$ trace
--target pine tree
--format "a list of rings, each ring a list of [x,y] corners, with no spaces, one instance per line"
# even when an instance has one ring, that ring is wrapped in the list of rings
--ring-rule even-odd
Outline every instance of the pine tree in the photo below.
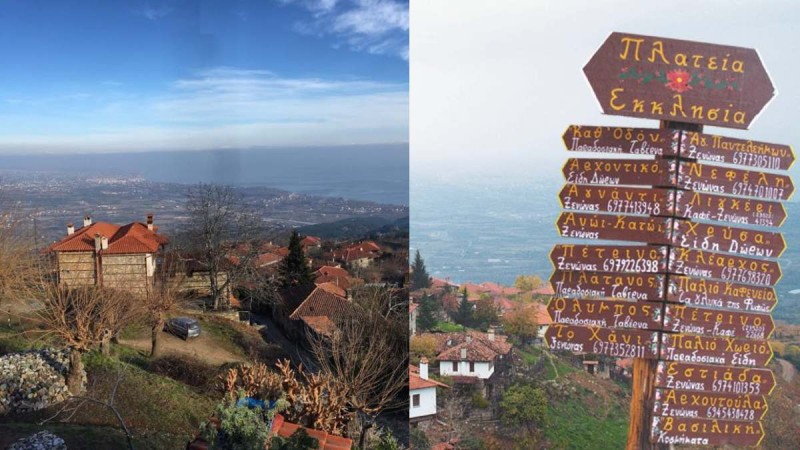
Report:
[[[411,290],[427,288],[431,286],[431,278],[427,272],[424,261],[421,257],[419,250],[417,250],[412,267]]]
[[[430,331],[438,323],[437,316],[438,309],[436,300],[432,297],[425,294],[421,299],[417,319],[417,326],[422,330]]]
[[[459,307],[455,315],[454,320],[457,323],[462,325],[466,327],[471,327],[473,324],[473,306],[468,300],[468,294],[466,288],[462,292],[462,298],[459,304]]]
[[[283,259],[279,268],[279,272],[281,283],[284,287],[288,287],[313,283],[313,276],[306,259],[304,253],[301,243],[301,239],[296,230],[292,230],[288,246],[289,254]]]

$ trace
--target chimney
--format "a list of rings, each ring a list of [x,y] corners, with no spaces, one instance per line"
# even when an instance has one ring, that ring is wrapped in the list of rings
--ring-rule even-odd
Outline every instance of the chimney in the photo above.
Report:
[[[87,216],[84,217],[83,224],[84,227],[87,227],[92,225],[92,221],[91,217],[87,215]]]
[[[148,213],[146,217],[146,222],[148,230],[153,231],[154,229],[154,224],[153,220],[154,216],[152,213]]]
[[[460,350],[461,355],[461,359],[463,360],[467,358],[467,349],[466,347],[462,347]]]
[[[102,236],[98,233],[94,235],[95,251],[98,252],[102,249]]]
[[[467,343],[471,343],[472,341],[472,336],[468,334],[467,336],[466,334],[466,341]]]
[[[108,248],[108,238],[104,236],[102,236],[101,239],[101,246],[102,250],[107,250]]]
[[[488,333],[488,340],[491,341],[495,341],[495,329],[493,328],[489,328]]]
[[[419,368],[419,375],[421,379],[427,380],[428,378],[428,360],[426,357],[422,357],[420,361]]]
[[[74,234],[75,230],[73,223],[71,223],[71,222],[67,224],[67,235],[69,236],[73,234]]]

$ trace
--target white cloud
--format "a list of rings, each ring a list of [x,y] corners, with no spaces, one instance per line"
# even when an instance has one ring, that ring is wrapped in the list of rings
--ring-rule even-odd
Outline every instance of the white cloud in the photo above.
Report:
[[[165,17],[170,14],[173,10],[172,8],[165,5],[160,6],[156,6],[146,5],[140,12],[140,14],[149,20],[153,21],[157,21]]]
[[[344,42],[350,50],[365,51],[374,54],[392,54],[408,60],[409,7],[407,2],[391,0],[352,0],[348,1],[326,0],[280,0],[281,2],[298,4],[306,8],[311,13],[313,20],[295,23],[293,29],[299,33],[321,36],[332,36],[339,41],[334,46]]]
[[[173,81],[163,93],[150,96],[116,94],[105,97],[99,92],[91,103],[68,117],[38,114],[52,108],[52,102],[33,103],[26,117],[10,115],[4,118],[5,125],[0,125],[0,152],[87,152],[177,150],[323,145],[366,144],[408,141],[408,88],[406,84],[381,83],[368,80],[283,77],[269,71],[224,67],[202,70],[193,76]],[[28,125],[27,130],[13,127],[15,121],[24,120]],[[27,131],[32,129],[51,130],[47,133]]]

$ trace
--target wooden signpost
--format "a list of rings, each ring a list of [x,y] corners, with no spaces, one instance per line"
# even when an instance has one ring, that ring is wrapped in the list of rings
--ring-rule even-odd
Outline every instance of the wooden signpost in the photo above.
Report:
[[[760,421],[768,410],[766,397],[776,385],[773,373],[765,368],[774,354],[767,340],[776,327],[770,313],[778,301],[773,287],[783,274],[777,260],[788,246],[781,233],[768,229],[780,227],[788,216],[781,202],[788,200],[796,189],[786,173],[796,159],[790,146],[702,133],[705,125],[747,129],[775,92],[756,51],[751,49],[613,32],[583,69],[604,113],[661,120],[660,129],[570,125],[561,137],[567,151],[607,155],[599,158],[568,158],[562,170],[566,183],[558,197],[564,210],[555,224],[561,237],[599,242],[593,245],[557,244],[549,254],[555,270],[550,280],[556,295],[546,307],[553,321],[544,335],[550,349],[633,359],[631,412],[627,450],[661,448],[674,444],[707,445],[757,445],[765,435]]]

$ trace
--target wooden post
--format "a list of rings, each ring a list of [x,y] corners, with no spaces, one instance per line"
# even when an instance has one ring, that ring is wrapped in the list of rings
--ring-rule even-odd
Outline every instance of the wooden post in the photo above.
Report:
[[[655,380],[658,360],[635,358],[633,362],[632,375],[632,395],[630,407],[630,419],[626,446],[626,450],[657,450],[669,449],[668,445],[650,443],[650,430],[652,422],[652,410]],[[661,121],[660,129],[702,132],[703,125],[681,122]],[[669,272],[664,276],[664,287],[661,302],[662,309],[666,305],[669,283]],[[682,148],[678,148],[678,161],[680,161]],[[658,349],[661,347],[661,335],[659,335]],[[676,218],[676,210],[672,213],[669,217]],[[670,241],[674,230],[670,229]],[[662,330],[663,328],[664,314],[662,314]],[[669,265],[669,251],[666,258]],[[672,191],[678,191],[677,187]]]

